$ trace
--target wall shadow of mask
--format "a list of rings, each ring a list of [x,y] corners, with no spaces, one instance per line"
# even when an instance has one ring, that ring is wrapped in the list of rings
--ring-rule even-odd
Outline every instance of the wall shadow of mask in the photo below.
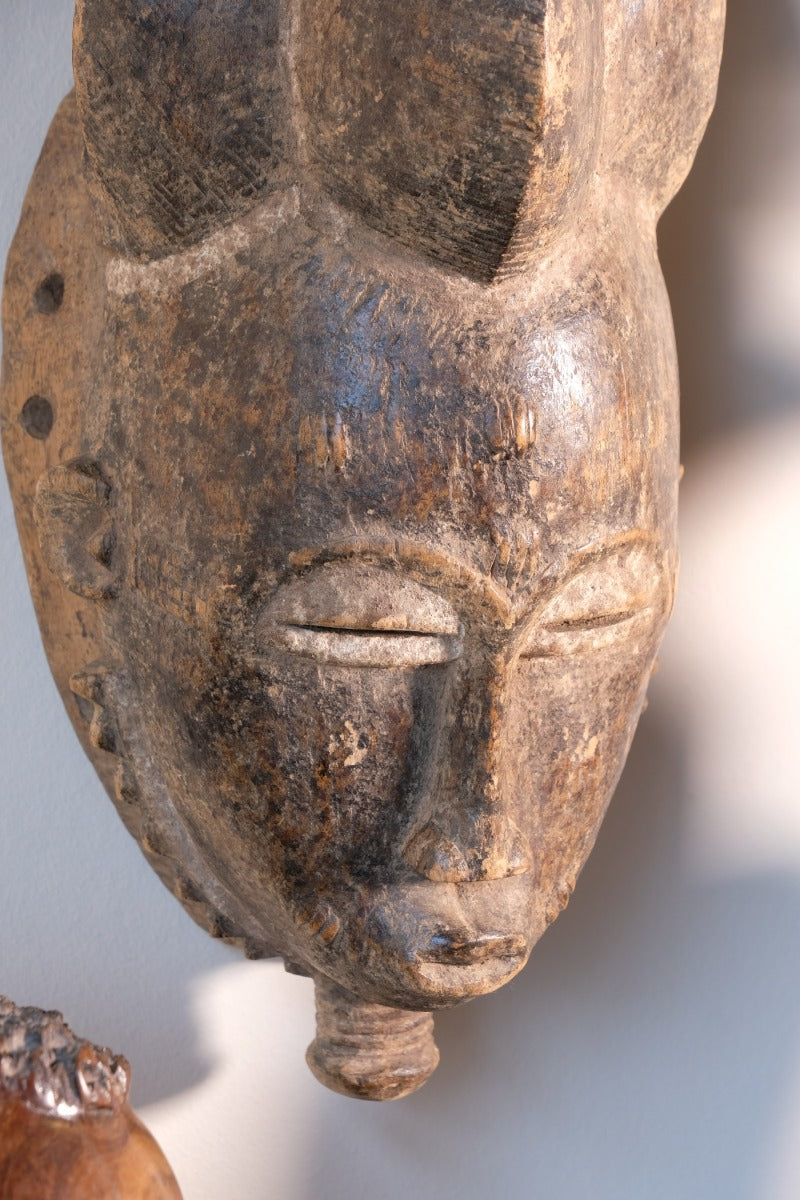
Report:
[[[7,288],[6,457],[35,599],[54,672],[89,753],[151,863],[198,921],[255,957],[276,954],[317,981],[319,1030],[308,1060],[324,1082],[348,1094],[386,1099],[413,1091],[437,1065],[430,1012],[494,989],[515,975],[571,895],[624,762],[671,605],[676,567],[677,377],[669,308],[655,252],[654,221],[686,173],[713,101],[723,16],[719,0],[681,4],[683,25],[654,0],[631,11],[589,0],[574,11],[527,0],[479,11],[461,0],[445,16],[431,0],[414,0],[402,29],[361,0],[332,15],[316,0],[167,7],[85,0],[76,7],[76,99],[66,101],[52,128],[10,260]],[[50,420],[30,403],[41,358],[49,364]],[[54,276],[61,280],[58,304],[36,301]]]

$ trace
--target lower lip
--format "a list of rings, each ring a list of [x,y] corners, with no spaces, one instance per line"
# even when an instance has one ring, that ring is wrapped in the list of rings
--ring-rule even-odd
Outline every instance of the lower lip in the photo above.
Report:
[[[525,939],[517,935],[498,935],[486,935],[472,939],[452,939],[442,938],[437,942],[435,938],[423,950],[419,951],[417,957],[422,962],[454,967],[462,966],[467,967],[498,959],[518,959],[524,957],[526,950]]]
[[[424,995],[427,1006],[433,1009],[450,1006],[472,998],[490,993],[505,985],[522,970],[527,960],[527,952],[514,955],[506,955],[480,959],[472,962],[447,960],[429,961],[418,959],[413,973],[415,1002],[414,1007],[419,1007],[418,1000]]]

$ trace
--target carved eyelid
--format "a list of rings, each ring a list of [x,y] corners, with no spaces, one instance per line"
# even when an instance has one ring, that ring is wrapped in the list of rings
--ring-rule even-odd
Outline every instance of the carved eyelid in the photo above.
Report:
[[[568,576],[545,593],[522,636],[521,658],[531,657],[552,652],[555,640],[592,634],[599,638],[613,638],[616,631],[635,624],[637,618],[653,611],[664,598],[665,584],[660,556],[655,546],[647,541],[635,541],[587,552],[575,564]]]
[[[386,569],[331,563],[282,584],[273,595],[259,621],[258,640],[280,646],[295,653],[329,663],[359,666],[419,666],[452,661],[461,655],[462,631],[456,612],[441,594]]]

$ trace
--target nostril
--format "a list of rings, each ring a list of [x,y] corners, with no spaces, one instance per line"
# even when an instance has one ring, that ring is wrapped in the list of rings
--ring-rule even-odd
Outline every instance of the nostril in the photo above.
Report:
[[[458,823],[462,826],[445,831],[437,821],[429,821],[411,835],[402,852],[403,860],[417,872],[435,882],[463,883],[505,878],[525,873],[531,868],[533,859],[529,841],[510,818],[495,816],[476,822],[467,818]]]
[[[492,842],[490,853],[484,863],[486,873],[482,878],[500,878],[519,875],[528,871],[532,865],[533,858],[529,841],[518,827],[509,818],[502,821],[503,828]]]
[[[435,882],[461,882],[469,879],[469,869],[465,856],[456,843],[450,838],[433,822],[428,822],[411,837],[404,848],[402,856],[407,865],[422,875]]]

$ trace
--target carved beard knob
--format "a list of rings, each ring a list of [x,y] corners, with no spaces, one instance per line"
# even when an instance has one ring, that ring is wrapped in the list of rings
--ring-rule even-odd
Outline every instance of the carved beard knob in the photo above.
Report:
[[[425,1083],[439,1064],[439,1052],[434,1040],[434,1022],[431,1012],[412,1012],[363,1001],[326,978],[317,977],[315,984],[317,1012],[317,1037],[307,1051],[307,1062],[315,1077],[332,1090],[353,1098],[381,1101],[399,1099],[411,1094]]]

